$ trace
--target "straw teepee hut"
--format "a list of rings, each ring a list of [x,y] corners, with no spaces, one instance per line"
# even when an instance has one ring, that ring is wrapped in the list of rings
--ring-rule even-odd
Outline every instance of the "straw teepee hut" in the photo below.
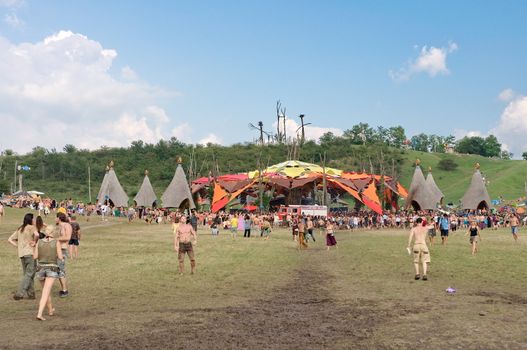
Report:
[[[107,168],[107,172],[103,180],[97,199],[97,203],[101,204],[107,201],[110,203],[108,204],[118,207],[126,207],[128,204],[128,197],[121,185],[118,179],[114,170],[114,165],[113,160]]]
[[[137,194],[134,199],[135,202],[138,207],[152,207],[156,201],[157,197],[154,191],[148,176],[148,172],[149,171],[145,170],[145,174],[143,182]]]
[[[430,191],[422,171],[420,167],[420,161],[421,160],[417,159],[414,174],[412,180],[406,200],[406,208],[413,207],[414,210],[431,210],[435,209],[434,197]]]
[[[438,187],[433,177],[431,168],[429,168],[427,177],[425,182],[427,187],[430,194],[430,198],[434,207],[434,208],[438,205],[436,204],[442,205],[443,203],[444,196],[442,192]]]
[[[466,210],[490,209],[491,201],[485,185],[485,181],[482,176],[479,170],[480,166],[478,162],[475,167],[475,171],[472,177],[471,183],[468,189],[464,195],[461,200],[461,208]]]
[[[107,187],[108,177],[108,173],[110,169],[109,166],[106,166],[105,174],[101,185],[100,189],[96,198],[97,203],[99,199],[103,199],[104,197],[103,190]]]
[[[195,209],[195,205],[193,200],[192,195],[186,176],[182,167],[182,162],[181,158],[178,158],[178,164],[176,169],[175,174],[171,182],[161,197],[164,208],[184,208]]]

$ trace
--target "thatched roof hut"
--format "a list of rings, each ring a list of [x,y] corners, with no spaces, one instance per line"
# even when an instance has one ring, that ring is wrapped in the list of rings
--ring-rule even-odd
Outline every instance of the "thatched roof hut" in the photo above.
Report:
[[[414,210],[432,210],[436,208],[436,204],[435,200],[436,196],[431,192],[420,167],[420,161],[417,159],[414,174],[412,180],[406,200],[406,208],[413,207]]]
[[[157,197],[154,191],[148,176],[148,171],[145,171],[145,174],[143,182],[137,194],[134,199],[137,206],[142,207],[152,207],[157,199]]]
[[[97,203],[103,203],[107,201],[114,206],[120,207],[124,207],[128,206],[128,197],[126,193],[122,187],[117,177],[113,167],[113,160],[107,169],[107,173],[106,173],[101,186],[97,199]]]
[[[465,210],[489,209],[491,204],[491,200],[486,188],[485,181],[482,176],[479,169],[479,164],[476,164],[476,168],[471,181],[470,185],[468,189],[461,200],[461,208]]]
[[[173,178],[171,182],[161,197],[162,201],[163,207],[168,208],[184,208],[195,209],[195,205],[193,200],[191,191],[185,174],[181,164],[182,163],[181,158],[179,158],[177,167]]]
[[[430,194],[430,198],[435,209],[439,203],[440,206],[441,205],[443,204],[444,195],[435,182],[435,181],[432,174],[431,168],[429,168],[429,171],[425,182],[427,187]]]

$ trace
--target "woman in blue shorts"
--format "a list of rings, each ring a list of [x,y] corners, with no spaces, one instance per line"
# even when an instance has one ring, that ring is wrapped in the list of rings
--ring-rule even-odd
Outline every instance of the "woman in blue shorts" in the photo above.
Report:
[[[49,227],[44,232],[45,237],[39,240],[35,246],[33,252],[34,259],[37,260],[37,270],[36,277],[40,280],[42,287],[42,293],[36,319],[42,321],[46,321],[42,314],[47,305],[49,316],[53,316],[55,310],[53,307],[51,299],[51,290],[55,280],[59,278],[59,268],[57,262],[59,260],[63,260],[63,257],[60,244],[54,239],[54,232],[53,228]]]

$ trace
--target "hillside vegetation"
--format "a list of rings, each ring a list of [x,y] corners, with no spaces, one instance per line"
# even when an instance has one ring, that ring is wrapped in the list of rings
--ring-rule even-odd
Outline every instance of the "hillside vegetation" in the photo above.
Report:
[[[94,151],[78,150],[72,146],[65,146],[63,153],[38,147],[26,155],[0,155],[0,193],[9,193],[13,185],[15,163],[29,166],[31,170],[24,172],[24,189],[41,191],[55,198],[72,198],[88,201],[88,166],[91,170],[91,199],[94,201],[104,174],[106,164],[112,159],[115,163],[115,170],[125,190],[132,199],[137,192],[142,181],[145,169],[149,169],[151,181],[159,198],[174,175],[177,157],[183,157],[185,171],[193,178],[204,176],[249,171],[287,160],[292,155],[292,148],[285,145],[258,146],[253,144],[236,144],[231,146],[207,145],[187,145],[174,139],[153,144],[145,144],[140,141],[133,142],[129,148],[102,148]],[[420,158],[424,173],[431,166],[435,180],[449,202],[457,203],[468,187],[476,161],[481,164],[481,170],[488,180],[488,188],[491,198],[502,196],[506,199],[515,199],[525,195],[524,183],[527,179],[527,161],[486,158],[481,156],[422,152],[392,148],[385,144],[359,145],[351,144],[340,138],[328,138],[316,143],[311,141],[304,144],[296,157],[301,160],[321,164],[326,153],[326,165],[349,171],[364,171],[395,175],[405,187],[409,187],[414,168],[415,159]],[[438,162],[443,159],[450,159],[457,164],[456,168],[448,171],[438,168]]]

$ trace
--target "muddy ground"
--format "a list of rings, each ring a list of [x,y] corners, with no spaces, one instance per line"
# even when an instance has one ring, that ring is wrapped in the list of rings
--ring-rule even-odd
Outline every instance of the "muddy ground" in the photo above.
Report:
[[[168,308],[137,315],[119,314],[118,309],[105,313],[80,315],[84,323],[73,322],[69,325],[55,326],[54,336],[49,334],[42,337],[38,345],[32,342],[19,347],[11,344],[7,348],[72,349],[324,349],[378,349],[417,348],[438,349],[446,348],[461,349],[527,349],[526,337],[519,338],[506,334],[500,339],[487,329],[481,334],[474,334],[470,326],[465,329],[453,329],[437,315],[447,311],[448,305],[427,302],[395,301],[377,301],[368,299],[336,298],[332,290],[335,277],[320,268],[307,272],[298,270],[289,282],[265,298],[242,306],[218,308],[186,308],[183,301],[180,308]],[[517,295],[480,292],[472,296],[484,304],[505,306],[509,305],[521,312],[527,310],[527,299]],[[101,328],[97,320],[106,320],[100,324],[107,324],[109,316],[115,324]],[[512,326],[518,319],[507,320]],[[527,330],[526,324],[520,326]],[[487,315],[477,314],[482,318]]]

